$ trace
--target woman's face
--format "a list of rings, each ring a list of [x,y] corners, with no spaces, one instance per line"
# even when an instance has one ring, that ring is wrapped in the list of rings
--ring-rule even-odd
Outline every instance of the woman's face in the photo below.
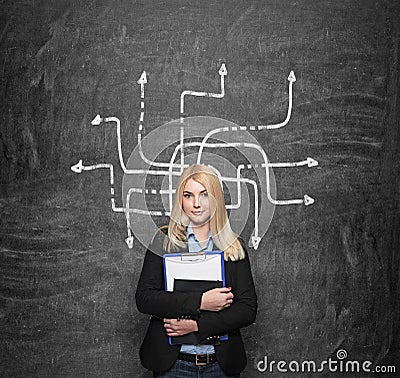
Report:
[[[186,183],[184,187],[183,193],[182,204],[183,210],[189,218],[193,225],[194,226],[201,226],[208,223],[210,219],[210,208],[209,197],[207,191],[203,185],[191,178]]]

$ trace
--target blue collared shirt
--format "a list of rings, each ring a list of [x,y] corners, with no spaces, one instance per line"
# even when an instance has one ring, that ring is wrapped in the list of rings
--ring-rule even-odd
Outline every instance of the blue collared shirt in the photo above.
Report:
[[[191,252],[212,251],[214,244],[212,237],[211,232],[209,234],[207,243],[202,247],[196,237],[194,233],[192,223],[190,222],[187,228],[188,251]],[[183,344],[180,351],[183,353],[194,354],[211,354],[215,352],[213,345],[189,345]]]

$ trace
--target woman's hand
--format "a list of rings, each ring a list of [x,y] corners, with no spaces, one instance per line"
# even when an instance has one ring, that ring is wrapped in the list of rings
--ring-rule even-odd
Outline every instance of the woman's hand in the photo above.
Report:
[[[198,331],[197,323],[195,320],[187,319],[169,319],[165,318],[163,319],[164,323],[164,327],[166,331],[167,335],[171,337],[182,336],[189,333]]]
[[[234,295],[231,291],[231,287],[225,287],[223,288],[217,288],[207,291],[203,293],[201,303],[200,310],[217,311],[223,310],[228,307],[232,304]]]

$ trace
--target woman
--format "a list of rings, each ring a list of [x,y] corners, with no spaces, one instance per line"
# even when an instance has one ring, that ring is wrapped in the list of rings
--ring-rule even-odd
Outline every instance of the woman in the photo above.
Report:
[[[254,323],[257,309],[257,300],[247,253],[243,245],[231,229],[227,215],[221,182],[213,170],[205,165],[191,165],[184,170],[178,183],[169,225],[157,233],[146,254],[136,293],[136,303],[140,312],[152,315],[148,329],[140,350],[141,361],[144,367],[154,372],[154,376],[163,377],[237,377],[243,370],[247,362],[244,348],[239,329]],[[212,289],[203,293],[199,292],[165,292],[164,285],[162,254],[173,252],[190,252],[209,251],[214,249],[224,251],[226,287]],[[186,334],[196,332],[200,341],[199,345],[170,345],[167,338]],[[228,334],[228,340],[220,340],[218,336]]]

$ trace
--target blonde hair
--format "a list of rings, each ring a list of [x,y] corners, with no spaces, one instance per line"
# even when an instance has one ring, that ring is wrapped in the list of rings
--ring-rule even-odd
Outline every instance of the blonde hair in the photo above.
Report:
[[[208,193],[209,197],[215,200],[210,202],[211,217],[209,221],[211,234],[216,247],[224,252],[224,259],[234,261],[243,259],[246,256],[244,250],[236,234],[232,231],[227,214],[222,186],[216,173],[210,168],[201,164],[196,164],[188,167],[183,171],[178,182],[168,229],[168,238],[165,238],[164,245],[165,251],[170,252],[179,248],[185,248],[187,244],[187,227],[189,223],[189,219],[183,210],[182,203],[183,194],[186,183],[190,178],[204,186]]]

